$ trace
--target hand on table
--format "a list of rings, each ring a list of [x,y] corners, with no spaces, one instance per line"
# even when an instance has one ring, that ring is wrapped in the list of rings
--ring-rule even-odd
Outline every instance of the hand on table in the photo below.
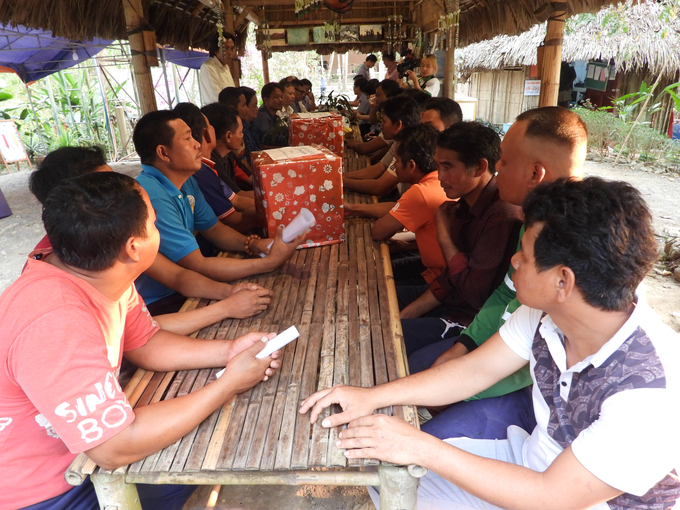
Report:
[[[343,412],[328,417],[322,422],[322,426],[326,428],[334,427],[348,423],[352,420],[360,417],[369,415],[379,407],[370,401],[369,394],[370,389],[364,388],[341,385],[319,391],[309,396],[301,405],[299,412],[303,414],[311,409],[310,418],[310,422],[314,423],[323,409],[333,404],[338,404],[342,407]]]
[[[232,292],[232,295],[220,302],[225,307],[225,317],[241,319],[253,316],[265,310],[271,301],[272,291],[264,288],[256,284],[248,283],[237,284],[242,286]]]
[[[349,427],[339,433],[339,440],[334,445],[345,450],[344,455],[348,458],[362,458],[375,459],[400,465],[417,464],[422,465],[421,458],[423,440],[434,437],[420,431],[403,420],[399,418],[382,414],[377,414],[359,418],[350,422]]]
[[[258,284],[249,282],[243,282],[232,285],[232,289],[231,293],[232,297],[234,294],[243,290],[249,290],[253,291],[263,289],[265,288]]]
[[[355,215],[354,204],[350,203],[345,200],[343,203],[344,216],[353,216]]]
[[[298,245],[304,242],[308,232],[308,230],[294,239],[294,240],[289,243],[284,243],[282,239],[283,226],[278,226],[271,248],[267,252],[267,258],[275,263],[277,267],[290,258],[295,251]],[[268,244],[272,239],[267,239]]]
[[[269,356],[259,360],[255,356],[265,347],[266,341],[273,339],[277,335],[273,333],[252,332],[233,340],[230,345],[228,359],[224,374],[220,379],[226,376],[236,384],[238,393],[247,390],[262,380],[266,381],[271,376],[280,365],[280,351],[276,351]]]

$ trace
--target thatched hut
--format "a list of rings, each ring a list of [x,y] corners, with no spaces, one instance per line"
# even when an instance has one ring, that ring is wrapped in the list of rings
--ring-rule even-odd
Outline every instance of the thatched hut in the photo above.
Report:
[[[563,43],[562,62],[593,61],[607,63],[612,71],[606,90],[586,89],[586,97],[599,106],[611,106],[611,98],[639,91],[642,81],[650,85],[661,76],[657,91],[677,81],[680,68],[680,18],[662,20],[663,5],[655,2],[645,2],[629,6],[620,12],[616,7],[606,7],[594,15],[584,15],[568,19]],[[538,24],[519,36],[502,35],[489,40],[467,46],[458,52],[457,59],[461,88],[467,94],[478,98],[478,116],[495,123],[511,122],[521,111],[537,106],[537,96],[525,95],[525,82],[535,77],[537,61],[537,49],[544,41],[546,24]],[[664,100],[662,112],[655,116],[654,126],[663,132],[668,125],[672,103],[668,95]]]
[[[52,31],[54,35],[73,40],[88,40],[94,37],[106,39],[129,39],[133,54],[133,63],[143,110],[154,109],[153,90],[148,65],[154,65],[155,43],[182,49],[191,47],[206,48],[217,31],[217,25],[222,19],[225,30],[242,35],[249,22],[260,24],[265,18],[272,29],[313,28],[334,20],[343,26],[356,25],[384,25],[395,16],[402,17],[404,30],[399,36],[399,43],[433,40],[441,30],[442,16],[457,20],[457,34],[448,31],[449,40],[466,45],[502,34],[515,35],[552,16],[562,16],[594,11],[612,2],[608,0],[572,0],[568,2],[547,2],[543,0],[402,0],[383,1],[361,0],[137,0],[5,0],[0,3],[0,22]],[[315,45],[311,42],[299,45],[287,44],[277,50],[315,49],[321,53],[340,52],[355,49],[365,52],[384,49],[384,38],[370,43],[361,40],[355,43],[343,41]],[[444,88],[448,95],[453,96],[453,44],[448,44]],[[342,15],[324,7],[333,3],[351,7]],[[295,13],[295,7],[306,6],[306,11]],[[234,68],[232,74],[238,77],[238,69]]]

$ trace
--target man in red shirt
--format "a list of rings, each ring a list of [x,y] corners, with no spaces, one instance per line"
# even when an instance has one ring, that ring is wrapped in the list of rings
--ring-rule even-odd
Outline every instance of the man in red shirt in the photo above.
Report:
[[[83,452],[103,468],[111,469],[139,460],[177,441],[233,396],[271,375],[279,365],[275,355],[259,361],[255,357],[271,334],[251,333],[235,340],[203,341],[159,330],[136,291],[133,281],[154,262],[159,244],[154,211],[147,195],[132,178],[111,172],[97,172],[70,179],[51,191],[44,204],[43,221],[53,248],[33,251],[23,275],[0,296],[0,459],[0,509],[16,509],[34,505],[41,509],[98,508],[91,483],[72,489],[62,475],[77,453]],[[136,365],[155,372],[227,366],[224,376],[198,391],[133,411],[117,381],[123,355]],[[157,501],[149,508],[180,509],[188,494],[182,489],[175,501]]]

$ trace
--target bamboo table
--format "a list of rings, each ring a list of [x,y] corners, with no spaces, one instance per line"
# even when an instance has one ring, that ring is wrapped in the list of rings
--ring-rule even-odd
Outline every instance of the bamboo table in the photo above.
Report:
[[[423,468],[396,466],[369,460],[347,459],[335,445],[339,428],[325,429],[319,425],[325,416],[340,409],[325,410],[315,425],[310,423],[308,414],[298,414],[300,402],[315,391],[340,383],[368,387],[408,375],[389,252],[386,245],[372,240],[370,221],[349,217],[346,222],[346,242],[330,246],[299,250],[277,271],[248,279],[274,291],[272,302],[267,311],[248,319],[223,321],[199,331],[198,338],[234,338],[251,331],[281,331],[295,324],[301,336],[285,348],[281,356],[282,365],[275,375],[225,404],[188,435],[172,445],[138,462],[110,471],[99,468],[81,453],[66,473],[68,483],[78,485],[90,474],[103,509],[140,510],[135,483],[212,485],[216,484],[369,485],[381,487],[381,507],[385,509],[416,509],[417,476],[424,474]],[[214,380],[218,368],[167,373],[154,373],[139,369],[125,390],[132,406],[138,407],[191,392]],[[417,415],[413,406],[395,407],[378,411],[400,417],[417,427]],[[346,169],[350,171],[366,165],[351,151],[347,150]],[[345,198],[352,202],[370,202],[370,197],[351,194]],[[205,306],[208,301],[189,299],[184,308]]]

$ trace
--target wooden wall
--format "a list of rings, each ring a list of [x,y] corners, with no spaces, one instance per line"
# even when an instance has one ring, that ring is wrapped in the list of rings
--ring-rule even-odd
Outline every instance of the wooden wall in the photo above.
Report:
[[[538,106],[538,96],[524,96],[524,81],[529,78],[529,67],[471,73],[466,83],[459,83],[458,92],[477,98],[477,117],[495,124],[512,123],[517,116],[524,111]]]

